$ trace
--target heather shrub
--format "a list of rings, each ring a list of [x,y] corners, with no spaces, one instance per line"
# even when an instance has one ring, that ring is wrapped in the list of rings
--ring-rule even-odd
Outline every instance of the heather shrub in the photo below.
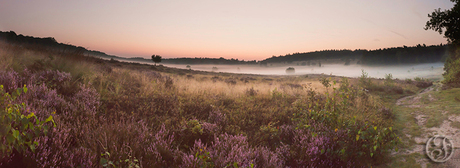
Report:
[[[179,165],[182,161],[183,152],[179,151],[177,147],[175,147],[173,142],[174,140],[174,135],[171,135],[168,130],[167,131],[164,125],[160,129],[154,136],[155,141],[147,146],[146,151],[147,156],[143,159],[146,165],[151,165],[148,167],[171,167],[175,165]]]
[[[292,167],[337,167],[341,165],[347,165],[347,160],[341,160],[340,155],[345,155],[345,153],[338,153],[335,151],[340,150],[340,144],[333,141],[339,139],[342,135],[341,134],[336,132],[332,133],[325,128],[320,124],[315,124],[317,125],[312,125],[312,129],[300,129],[296,130],[293,143],[290,147],[290,158],[287,159],[292,161],[285,163]],[[347,167],[351,166],[349,163]]]
[[[183,126],[182,127],[178,135],[179,138],[177,143],[180,144],[181,144],[181,149],[186,150],[193,146],[194,142],[198,139],[202,137],[203,133],[202,125],[200,124],[198,120],[194,119],[194,120],[185,121],[181,124],[179,124]]]
[[[224,126],[225,124],[226,126],[226,115],[219,110],[218,109],[216,110],[212,110],[209,114],[207,121],[211,123],[215,124],[220,127]]]
[[[203,155],[209,157],[209,161],[212,162],[215,167],[221,167],[232,166],[236,165],[236,167],[250,167],[254,164],[253,159],[253,149],[249,145],[246,137],[241,135],[235,136],[226,134],[222,134],[216,138],[212,144],[208,145],[204,144],[200,141],[196,141],[194,148],[191,152],[193,154]]]
[[[17,72],[13,71],[9,70],[11,71],[0,71],[0,84],[4,85],[3,86],[4,91],[7,93],[12,93],[17,90],[16,89],[21,87],[21,85],[24,85],[23,79]]]
[[[260,147],[258,147],[254,149],[254,160],[253,158],[254,163],[253,164],[255,168],[270,168],[285,167],[285,160],[284,160],[278,156],[278,153],[272,151],[266,147],[264,146]]]
[[[195,144],[189,154],[184,156],[182,167],[186,167],[284,167],[284,161],[278,157],[277,153],[272,151],[266,147],[251,147],[247,141],[247,137],[240,135],[235,135],[221,134],[220,136],[216,136],[214,140],[211,144],[206,144],[199,140],[195,141]]]
[[[149,152],[147,152],[149,145],[155,141],[155,135],[142,120],[137,122],[129,119],[122,121],[113,120],[109,119],[110,122],[105,123],[96,128],[91,132],[87,132],[80,145],[90,147],[95,156],[101,156],[101,158],[96,158],[95,161],[104,165],[102,162],[110,166],[110,161],[117,166],[126,167],[133,164],[144,164],[144,166],[150,167],[153,161]]]
[[[79,142],[79,138],[76,134],[77,132],[81,132],[81,130],[72,131],[74,130],[62,124],[62,120],[58,119],[60,117],[56,117],[57,127],[51,131],[49,135],[42,137],[38,138],[39,145],[36,150],[36,153],[29,153],[25,156],[29,158],[34,162],[35,166],[33,167],[75,167],[79,166],[84,167],[93,167],[97,165],[97,153],[95,153],[88,147],[82,146]],[[86,132],[91,130],[85,130]]]
[[[28,108],[32,109],[36,112],[37,116],[42,117],[49,115],[53,112],[61,113],[63,111],[67,108],[66,106],[66,102],[62,97],[57,94],[56,90],[52,90],[48,88],[43,84],[39,85],[34,85],[30,86],[30,91],[29,93],[24,95],[20,98],[24,101],[28,103]]]

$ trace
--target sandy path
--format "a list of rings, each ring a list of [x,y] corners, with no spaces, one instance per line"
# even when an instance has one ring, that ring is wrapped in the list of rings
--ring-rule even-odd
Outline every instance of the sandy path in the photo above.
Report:
[[[403,130],[407,138],[401,137],[403,143],[407,143],[411,140],[415,140],[415,145],[414,145],[407,149],[402,149],[397,152],[392,153],[396,157],[403,155],[411,155],[417,153],[424,157],[415,158],[416,162],[422,167],[427,167],[427,164],[431,162],[430,167],[460,167],[460,129],[451,126],[451,122],[460,122],[460,116],[456,115],[449,114],[449,111],[438,109],[433,109],[429,103],[437,100],[431,95],[435,92],[439,91],[441,87],[439,83],[430,87],[415,95],[402,98],[397,101],[396,105],[416,109],[410,114],[415,120],[420,129],[421,135],[413,135],[407,130]],[[435,135],[444,135],[450,137],[454,141],[454,145],[456,149],[452,158],[444,163],[434,163],[430,161],[428,157],[426,157],[425,150],[427,140]],[[447,115],[447,119],[443,121],[441,125],[437,127],[427,127],[426,123],[433,111],[439,112],[438,115]],[[428,99],[428,103],[422,103],[421,101],[422,97],[426,97]]]

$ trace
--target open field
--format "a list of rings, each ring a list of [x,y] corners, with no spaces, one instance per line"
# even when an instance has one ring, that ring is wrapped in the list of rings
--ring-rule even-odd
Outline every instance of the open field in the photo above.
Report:
[[[430,86],[430,82],[421,79],[413,80],[396,80],[389,76],[385,79],[370,79],[365,72],[358,79],[324,75],[297,75],[287,76],[217,73],[179,69],[158,66],[108,61],[71,53],[43,51],[1,43],[0,56],[4,61],[0,62],[0,83],[3,87],[2,94],[5,101],[1,104],[2,108],[13,108],[23,103],[25,107],[17,110],[24,115],[34,113],[41,121],[52,115],[56,125],[46,134],[38,134],[31,139],[39,143],[33,150],[14,150],[10,153],[2,153],[2,164],[7,166],[36,167],[56,166],[61,167],[105,167],[111,164],[124,167],[135,165],[142,167],[341,167],[389,166],[388,162],[394,160],[392,153],[398,148],[410,147],[410,144],[401,143],[401,138],[406,128],[400,124],[412,120],[401,107],[394,106],[398,99],[413,95]],[[7,97],[25,86],[29,90],[15,98]],[[442,119],[427,120],[433,126],[438,126]],[[455,102],[445,110],[456,111]],[[432,98],[443,97],[433,93]],[[430,97],[421,99],[429,103]],[[409,133],[416,133],[417,127]],[[2,139],[3,145],[8,141]]]

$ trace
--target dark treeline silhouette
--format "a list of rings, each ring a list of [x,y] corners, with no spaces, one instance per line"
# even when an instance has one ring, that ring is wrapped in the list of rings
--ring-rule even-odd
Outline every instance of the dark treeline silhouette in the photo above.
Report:
[[[425,44],[421,45],[410,47],[405,46],[401,47],[388,48],[375,50],[327,50],[303,53],[295,53],[277,57],[275,56],[261,61],[260,60],[261,64],[285,62],[286,63],[291,63],[295,61],[308,61],[315,60],[338,59],[345,62],[345,64],[350,64],[350,60],[358,60],[358,62],[364,64],[369,65],[384,64],[382,65],[401,64],[424,63],[440,62],[444,60],[446,56],[446,52],[449,46],[450,45],[438,45],[426,46]]]
[[[38,44],[42,45],[55,46],[60,44],[52,37],[38,38],[30,36],[26,36],[22,35],[23,34],[17,35],[14,31],[11,31],[7,32],[0,32],[0,38],[1,38],[9,42],[14,43],[33,44]]]
[[[226,59],[222,57],[218,58],[200,58],[196,57],[194,58],[176,58],[164,59],[163,61],[164,63],[179,64],[225,64],[229,65],[240,64],[255,64],[259,63],[255,60],[249,61],[240,60],[236,59]]]
[[[80,46],[76,46],[62,43],[58,43],[53,37],[49,37],[41,38],[29,36],[25,36],[21,34],[17,35],[14,31],[4,32],[0,31],[0,39],[9,43],[21,45],[23,47],[28,48],[32,48],[51,51],[57,51],[65,53],[85,54],[83,53],[87,52],[91,52],[85,48]]]
[[[264,60],[260,61],[253,60],[247,61],[235,59],[215,58],[166,58],[162,59],[162,62],[168,64],[225,64],[229,65],[244,64],[259,64],[263,66],[271,65],[273,63],[285,63],[290,64],[296,61],[300,65],[316,65],[317,61],[335,59],[342,61],[346,65],[351,64],[351,60],[353,60],[357,63],[369,65],[378,65],[406,64],[421,63],[444,62],[447,55],[447,51],[450,45],[435,45],[429,46],[418,44],[420,45],[409,47],[405,46],[401,47],[388,48],[375,50],[365,50],[361,49],[355,50],[326,50],[302,53],[287,54],[283,56],[273,56]],[[66,53],[72,52],[82,54],[96,56],[108,59],[115,59],[129,61],[134,61],[147,62],[151,63],[151,59],[147,59],[139,57],[127,58],[110,55],[99,51],[88,50],[84,47],[61,43],[59,43],[52,37],[39,38],[30,36],[18,35],[14,31],[4,32],[0,31],[0,40],[2,40],[20,45],[24,47],[38,47],[44,50],[64,51]]]
[[[85,55],[89,55],[101,57],[110,59],[111,58],[123,58],[118,56],[109,55],[103,52],[91,50],[89,50],[81,46],[77,46],[69,44],[60,43],[52,37],[44,37],[44,38],[29,36],[25,36],[21,34],[17,35],[14,31],[4,32],[0,31],[0,40],[13,44],[19,45],[25,48],[32,48],[35,50],[49,51],[54,52],[58,52],[66,55],[70,54]]]
[[[255,60],[251,61],[247,61],[235,59],[213,58],[163,58],[162,57],[161,62],[167,64],[188,64],[192,65],[201,64],[214,64],[231,65],[235,65],[240,64],[238,65],[247,64],[257,64],[259,63]],[[118,60],[131,61],[144,62],[151,63],[153,59],[147,59],[140,57],[127,58],[114,56],[101,56],[99,57],[118,59]]]
[[[316,51],[312,52],[300,53],[287,54],[283,56],[273,56],[260,62],[265,63],[281,63],[279,62],[291,63],[295,61],[306,61],[315,60],[336,59],[360,59],[366,50],[353,50],[355,51],[349,50],[325,50],[321,51]]]
[[[390,48],[375,50],[368,51],[363,53],[362,62],[369,65],[378,64],[402,64],[423,63],[444,62],[447,56],[447,52],[449,45],[441,45],[443,44],[437,45],[427,46],[424,44],[422,45],[418,44],[417,46],[411,47],[403,46],[405,47]]]

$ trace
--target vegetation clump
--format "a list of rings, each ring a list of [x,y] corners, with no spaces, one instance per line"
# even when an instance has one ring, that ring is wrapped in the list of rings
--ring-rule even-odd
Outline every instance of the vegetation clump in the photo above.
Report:
[[[155,64],[156,67],[156,63],[160,63],[161,62],[161,58],[163,58],[159,55],[152,55],[151,58],[152,60]]]
[[[450,44],[451,42],[451,47],[449,47],[449,56],[446,61],[444,67],[445,73],[443,74],[444,78],[443,83],[456,87],[460,87],[460,24],[458,23],[460,19],[460,0],[450,0],[454,3],[454,7],[448,10],[442,11],[440,9],[436,9],[436,10],[427,16],[431,19],[425,23],[425,30],[431,29],[440,33],[441,35],[444,31],[444,38],[445,36]]]
[[[292,74],[295,73],[295,69],[292,67],[288,67],[286,70],[287,75],[288,74]]]

